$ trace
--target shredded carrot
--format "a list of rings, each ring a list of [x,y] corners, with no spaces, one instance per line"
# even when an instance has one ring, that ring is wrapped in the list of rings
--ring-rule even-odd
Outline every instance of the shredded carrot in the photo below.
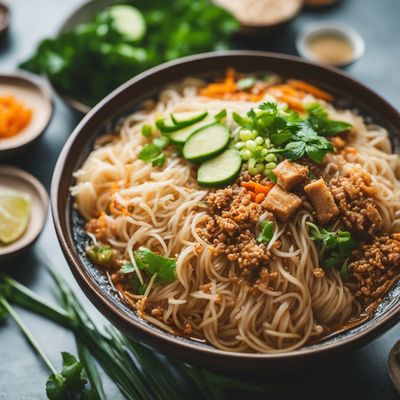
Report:
[[[255,202],[259,204],[260,203],[263,201],[266,195],[263,193],[258,193],[255,198]]]
[[[249,195],[250,193],[251,199],[251,200],[255,202],[257,194],[251,191],[248,191]]]
[[[4,96],[0,96],[0,138],[9,138],[21,132],[29,123],[31,119],[32,115],[32,110],[26,107],[13,96],[11,95]]]
[[[280,85],[276,85],[269,87],[267,91],[274,93],[274,92],[277,93],[281,92],[281,95],[286,94],[294,97],[303,98],[305,97],[305,93],[301,91],[297,90],[293,87],[287,84],[278,84]]]
[[[315,86],[303,81],[291,79],[287,81],[288,84],[294,88],[313,95],[318,98],[328,101],[332,101],[334,98],[331,94],[316,87]]]
[[[297,97],[286,94],[281,92],[276,91],[278,92],[271,91],[271,95],[272,94],[279,100],[283,102],[287,103],[288,106],[293,109],[300,112],[304,112],[305,111],[305,107],[302,101],[302,100]]]
[[[274,183],[269,183],[266,185],[262,185],[256,182],[252,181],[247,181],[249,182],[242,182],[241,185],[248,190],[256,195],[260,194],[267,195],[274,185]]]

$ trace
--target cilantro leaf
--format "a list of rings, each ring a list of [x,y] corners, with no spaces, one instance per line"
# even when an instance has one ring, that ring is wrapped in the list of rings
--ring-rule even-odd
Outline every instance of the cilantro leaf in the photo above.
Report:
[[[145,247],[141,247],[134,252],[135,260],[139,269],[144,270],[151,276],[157,273],[156,282],[169,283],[175,281],[176,277],[176,262],[174,259],[161,256],[156,254],[149,249]]]
[[[305,153],[306,145],[303,141],[294,141],[287,144],[283,153],[283,155],[287,158],[291,160],[297,160],[303,157]]]
[[[262,221],[260,224],[260,228],[261,228],[260,232],[257,238],[257,243],[263,243],[268,244],[271,240],[273,236],[274,232],[274,223],[271,221]]]
[[[322,246],[324,251],[324,256],[321,262],[322,266],[326,269],[335,268],[339,268],[343,269],[343,275],[346,268],[343,264],[347,263],[352,252],[357,246],[357,242],[351,237],[351,233],[347,231],[329,231],[310,222],[308,222],[309,232],[310,238]]]
[[[133,264],[130,262],[125,262],[121,267],[119,271],[124,274],[126,274],[134,272],[135,268]]]
[[[335,136],[347,130],[351,129],[352,125],[348,123],[342,121],[330,120],[327,111],[318,103],[316,102],[307,107],[308,114],[308,121],[313,129],[319,134],[325,136]]]
[[[46,383],[46,391],[47,397],[51,400],[64,400],[69,398],[73,398],[82,393],[86,384],[86,380],[82,378],[83,369],[81,364],[75,357],[68,353],[64,352],[62,353],[63,365],[61,373],[51,374]]]

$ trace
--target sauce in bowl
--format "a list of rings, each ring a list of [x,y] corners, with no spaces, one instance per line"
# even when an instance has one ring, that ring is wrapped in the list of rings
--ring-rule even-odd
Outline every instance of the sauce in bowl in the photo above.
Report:
[[[341,65],[349,63],[354,59],[354,48],[351,42],[346,38],[340,35],[332,33],[326,33],[309,39],[308,44],[310,52],[312,53],[317,60],[326,63],[336,65]]]

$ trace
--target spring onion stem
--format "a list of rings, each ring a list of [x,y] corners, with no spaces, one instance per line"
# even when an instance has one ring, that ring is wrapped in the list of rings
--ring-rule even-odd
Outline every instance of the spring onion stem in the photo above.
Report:
[[[25,324],[13,308],[4,297],[0,293],[0,303],[9,314],[13,318],[20,328],[22,332],[23,332],[30,343],[35,350],[41,357],[51,372],[56,376],[59,374],[37,342]]]

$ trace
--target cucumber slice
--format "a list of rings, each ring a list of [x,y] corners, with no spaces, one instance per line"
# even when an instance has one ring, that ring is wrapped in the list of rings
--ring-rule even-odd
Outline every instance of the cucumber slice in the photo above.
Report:
[[[203,127],[213,123],[212,119],[207,118],[200,122],[188,127],[186,127],[170,134],[171,143],[183,145],[192,134]]]
[[[197,177],[198,182],[201,186],[212,187],[224,186],[230,183],[236,179],[241,171],[242,161],[241,157],[238,151],[234,149],[226,149],[223,153],[216,157],[206,161],[201,164],[198,170]]]
[[[183,149],[183,157],[189,161],[194,162],[200,162],[213,157],[222,152],[227,146],[229,142],[230,136],[229,130],[226,126],[219,123],[215,123],[201,128],[193,133],[185,143]]]
[[[190,113],[186,112],[172,114],[168,117],[164,118],[161,118],[156,121],[156,125],[161,132],[166,133],[174,132],[189,126],[193,125],[202,120],[209,114],[206,111],[199,114],[198,112],[194,113]]]
[[[206,111],[201,113],[197,112],[184,112],[171,114],[171,117],[174,123],[182,127],[185,126],[189,126],[194,124],[202,120],[207,116],[208,112]]]
[[[140,11],[136,8],[132,6],[126,5],[115,5],[108,8],[108,12],[110,16],[113,20],[113,24],[116,30],[117,30],[128,39],[133,41],[137,41],[143,38],[145,34],[146,30],[146,23],[143,16]]]

